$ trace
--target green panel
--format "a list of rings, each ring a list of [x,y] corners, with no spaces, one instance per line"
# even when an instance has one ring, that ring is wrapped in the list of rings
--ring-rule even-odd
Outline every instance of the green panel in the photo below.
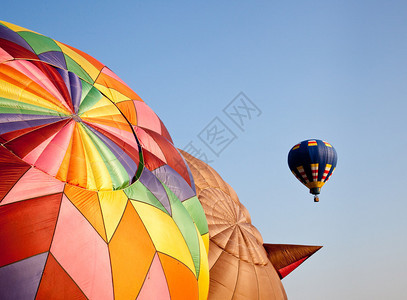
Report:
[[[78,115],[80,115],[85,112],[89,110],[103,97],[99,90],[94,87],[85,81],[81,80],[82,88],[81,103],[78,111]]]
[[[126,194],[129,199],[138,201],[149,204],[161,210],[167,214],[169,215],[169,214],[165,208],[157,198],[151,192],[151,191],[146,188],[140,181],[137,181],[130,186],[124,189],[125,194]]]
[[[208,226],[205,214],[202,206],[200,202],[196,196],[193,197],[182,202],[182,203],[187,210],[191,217],[195,223],[201,235],[208,233]]]
[[[127,172],[121,163],[111,151],[100,138],[89,129],[87,127],[85,124],[81,123],[82,126],[85,130],[91,139],[93,143],[97,149],[110,175],[112,182],[114,190],[123,189],[129,185],[129,177]]]
[[[77,76],[86,81],[89,83],[93,84],[94,82],[92,79],[84,69],[75,61],[67,55],[64,53],[65,58],[67,65],[67,69],[72,72],[76,74]]]
[[[61,51],[60,47],[56,44],[54,40],[45,36],[31,32],[23,31],[17,33],[32,47],[36,54],[40,54],[44,52],[52,51],[56,51],[61,52]]]
[[[53,110],[34,105],[30,104],[1,97],[0,98],[0,113],[7,114],[5,113],[16,114],[26,114],[43,115],[60,116],[64,117],[68,116],[64,114]]]
[[[172,216],[179,229],[185,240],[191,254],[194,264],[197,276],[197,278],[199,277],[200,265],[200,252],[199,241],[195,226],[188,212],[173,192],[164,184],[163,185],[169,198],[172,211]]]

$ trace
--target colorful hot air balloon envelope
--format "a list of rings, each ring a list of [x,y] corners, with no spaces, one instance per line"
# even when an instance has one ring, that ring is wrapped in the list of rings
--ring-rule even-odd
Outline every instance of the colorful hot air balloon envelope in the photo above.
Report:
[[[320,194],[321,188],[329,179],[335,169],[337,162],[337,154],[335,149],[330,143],[320,140],[314,139],[310,139],[297,144],[291,149],[288,155],[288,164],[290,169],[297,179],[303,183],[310,191],[310,193],[314,195],[314,201],[319,202],[318,194]]]
[[[196,195],[194,182],[187,165],[173,144],[170,136],[160,119],[120,78],[104,65],[86,53],[32,31],[4,22],[0,22],[0,291],[0,299],[207,299],[209,276],[207,255],[208,243],[208,228],[203,209]]]

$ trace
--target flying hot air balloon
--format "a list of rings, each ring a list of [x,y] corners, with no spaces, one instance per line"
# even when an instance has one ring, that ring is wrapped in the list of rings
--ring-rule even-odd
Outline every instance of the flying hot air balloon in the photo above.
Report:
[[[303,183],[310,191],[310,193],[314,195],[314,201],[319,202],[318,196],[320,193],[322,186],[327,182],[334,171],[337,163],[337,154],[335,148],[329,143],[321,140],[313,139],[309,139],[301,142],[292,147],[288,155],[288,164],[290,169],[297,179]]]

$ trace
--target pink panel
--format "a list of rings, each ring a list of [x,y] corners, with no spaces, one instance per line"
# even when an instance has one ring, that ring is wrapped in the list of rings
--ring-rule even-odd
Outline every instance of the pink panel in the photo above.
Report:
[[[165,276],[157,253],[156,253],[147,275],[145,281],[137,299],[140,300],[161,299],[165,300],[166,299],[170,299],[170,296]]]
[[[4,50],[1,47],[0,49],[0,63],[2,63],[8,60],[12,60],[14,58]]]
[[[84,217],[64,195],[62,201],[61,208],[55,233],[51,247],[51,252],[59,263],[89,299],[113,299],[113,290],[109,254],[107,245]]]
[[[147,150],[162,160],[163,162],[167,163],[167,160],[164,155],[161,149],[154,139],[142,129],[136,126],[134,126],[135,132],[143,148]]]
[[[39,156],[41,155],[44,150],[55,136],[56,136],[57,133],[56,133],[52,135],[47,139],[45,140],[24,157],[23,156],[23,160],[32,165],[34,165]]]
[[[72,111],[71,110],[58,90],[42,71],[37,67],[29,61],[21,60],[14,60],[8,64],[25,75],[36,83],[42,87],[57,99],[61,102],[68,111]]]
[[[15,185],[10,191],[1,203],[0,205],[4,205],[10,203],[18,201],[61,192],[63,191],[65,183],[60,181],[45,173],[35,168],[30,168],[24,175]]]
[[[130,132],[116,128],[96,123],[97,122],[89,122],[93,127],[100,128],[110,133],[115,136],[124,141],[133,147],[133,148],[138,149],[138,146],[135,138],[134,137],[133,132]],[[87,123],[85,118],[85,123]]]
[[[137,115],[137,126],[146,128],[154,131],[160,134],[161,134],[161,125],[160,121],[158,117],[153,111],[146,103],[139,101],[133,101],[136,109]]]
[[[36,162],[36,167],[47,172],[49,174],[55,176],[58,172],[60,166],[63,160],[70,142],[75,124],[75,121],[71,120],[67,125],[62,128],[41,154]]]

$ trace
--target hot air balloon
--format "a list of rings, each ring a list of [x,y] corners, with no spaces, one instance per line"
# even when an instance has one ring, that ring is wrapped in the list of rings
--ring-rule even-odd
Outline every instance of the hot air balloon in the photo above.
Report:
[[[162,122],[134,91],[107,67],[86,53],[37,33],[6,22],[0,22],[0,294],[0,299],[207,299],[209,284],[209,272],[207,256],[209,239],[207,223],[203,209],[196,195],[194,182],[187,164],[173,144],[170,136]]]
[[[268,258],[268,254],[263,246],[263,239],[256,227],[252,225],[250,215],[244,205],[240,203],[239,199],[232,187],[224,181],[218,173],[207,164],[187,153],[182,152],[191,169],[196,187],[198,197],[202,204],[207,218],[210,236],[209,259],[210,277],[209,300],[248,299],[258,299],[281,300],[288,299],[278,274]]]
[[[303,183],[310,191],[310,193],[314,195],[314,201],[319,202],[318,194],[320,194],[321,188],[328,180],[334,171],[337,163],[337,154],[335,148],[329,143],[321,140],[313,139],[306,140],[293,146],[288,155],[288,164],[290,169],[297,179]]]

